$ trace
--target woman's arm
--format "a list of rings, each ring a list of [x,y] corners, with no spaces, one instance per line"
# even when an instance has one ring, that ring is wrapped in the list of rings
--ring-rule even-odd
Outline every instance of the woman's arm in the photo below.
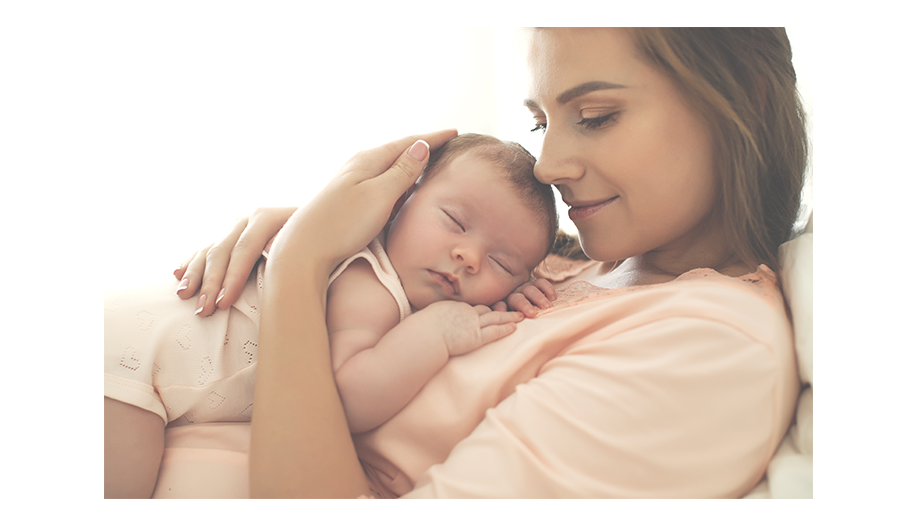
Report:
[[[265,272],[250,456],[250,486],[252,497],[355,497],[368,494],[368,486],[353,445],[333,376],[325,318],[327,283],[331,271],[340,261],[365,246],[382,229],[396,201],[417,179],[430,154],[424,143],[414,142],[421,138],[436,149],[457,133],[453,129],[423,136],[406,138],[356,155],[314,200],[294,213],[275,240]]]

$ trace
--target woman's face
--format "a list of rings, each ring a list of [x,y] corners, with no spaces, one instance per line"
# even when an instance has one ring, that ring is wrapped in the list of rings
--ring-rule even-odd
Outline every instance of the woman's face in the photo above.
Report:
[[[706,122],[689,106],[671,79],[640,56],[626,30],[606,29],[558,29],[534,30],[529,49],[529,97],[525,102],[533,114],[537,127],[544,131],[543,149],[534,171],[539,181],[555,185],[570,209],[568,214],[577,227],[584,250],[593,260],[613,261],[648,253],[678,259],[709,233],[705,218],[709,216],[717,197],[712,138]]]

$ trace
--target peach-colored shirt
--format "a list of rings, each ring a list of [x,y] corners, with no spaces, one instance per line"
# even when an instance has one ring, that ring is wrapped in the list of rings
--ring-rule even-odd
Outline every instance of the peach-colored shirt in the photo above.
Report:
[[[791,421],[799,388],[791,326],[773,273],[763,265],[755,273],[733,279],[709,270],[694,270],[669,283],[606,291],[578,281],[561,290],[553,308],[519,324],[516,333],[471,353],[452,358],[403,410],[375,430],[355,436],[356,448],[376,492],[383,496],[512,498],[517,497],[740,497],[754,488]]]

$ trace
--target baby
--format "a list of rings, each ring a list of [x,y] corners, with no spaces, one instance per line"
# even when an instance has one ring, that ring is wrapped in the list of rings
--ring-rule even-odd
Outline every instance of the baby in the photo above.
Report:
[[[468,134],[457,136],[433,154],[421,178],[398,204],[388,225],[370,246],[342,263],[331,277],[327,303],[327,325],[336,380],[352,434],[375,428],[399,411],[448,360],[512,333],[524,316],[517,312],[496,312],[487,307],[507,297],[511,292],[531,279],[533,269],[545,258],[555,238],[558,221],[552,189],[533,178],[534,158],[523,147],[484,135]]]
[[[558,220],[551,188],[534,180],[534,158],[519,145],[480,135],[460,135],[433,153],[422,177],[396,205],[389,223],[368,247],[344,261],[331,275],[327,298],[326,318],[335,378],[352,434],[372,430],[400,411],[453,356],[464,354],[511,334],[524,314],[488,308],[519,289],[525,297],[534,268],[544,259],[555,238]],[[151,427],[149,418],[123,406],[132,406],[161,417],[165,426],[174,427],[192,423],[251,421],[257,364],[261,293],[264,266],[259,266],[257,278],[249,281],[231,309],[220,310],[208,317],[189,320],[194,305],[176,298],[172,283],[146,290],[105,295],[105,335],[106,459],[106,473],[125,484],[154,487],[146,478],[157,473],[150,460],[161,457],[161,443],[141,435]],[[144,469],[120,463],[144,462]]]

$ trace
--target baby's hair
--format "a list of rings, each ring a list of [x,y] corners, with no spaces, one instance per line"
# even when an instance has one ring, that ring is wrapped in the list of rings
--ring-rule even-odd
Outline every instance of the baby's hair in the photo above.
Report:
[[[440,168],[463,153],[473,152],[488,161],[493,162],[504,170],[508,179],[525,205],[539,214],[542,219],[541,225],[547,229],[547,248],[545,256],[554,244],[559,222],[554,195],[551,186],[539,182],[534,175],[534,166],[537,159],[518,143],[501,140],[491,136],[471,133],[466,133],[457,136],[432,153],[429,161],[419,182],[421,184],[433,178]]]

